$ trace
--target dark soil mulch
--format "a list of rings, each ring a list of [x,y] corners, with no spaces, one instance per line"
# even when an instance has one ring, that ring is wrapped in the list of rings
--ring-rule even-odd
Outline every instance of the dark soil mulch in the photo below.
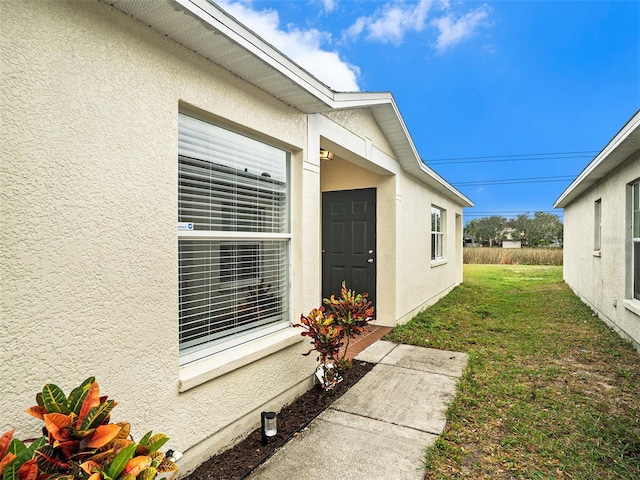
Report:
[[[310,422],[364,376],[375,365],[354,360],[353,367],[343,375],[343,381],[339,383],[335,389],[329,392],[324,392],[318,384],[290,404],[283,406],[277,417],[278,432],[276,436],[271,438],[267,446],[261,446],[261,433],[259,428],[254,431],[244,440],[232,448],[210,458],[189,475],[184,480],[222,480],[243,479],[297,433],[307,426]]]

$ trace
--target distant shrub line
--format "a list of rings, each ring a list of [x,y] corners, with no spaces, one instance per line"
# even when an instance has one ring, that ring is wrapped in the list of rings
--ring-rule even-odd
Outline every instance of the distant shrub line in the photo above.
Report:
[[[480,247],[476,248],[463,248],[463,262],[466,264],[499,264],[522,265],[552,265],[559,266],[563,265],[563,250],[560,248],[532,248],[506,249],[498,247]]]

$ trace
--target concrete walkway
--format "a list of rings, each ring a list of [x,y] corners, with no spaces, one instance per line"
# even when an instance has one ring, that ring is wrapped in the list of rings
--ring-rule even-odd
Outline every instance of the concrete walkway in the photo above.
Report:
[[[445,412],[455,393],[457,380],[461,376],[468,359],[467,354],[397,344],[379,340],[358,355],[356,359],[376,364],[373,369],[329,408],[317,417],[304,431],[289,442],[249,476],[250,480],[323,480],[328,478],[380,480],[423,479],[424,448],[431,446],[442,432],[446,423]]]

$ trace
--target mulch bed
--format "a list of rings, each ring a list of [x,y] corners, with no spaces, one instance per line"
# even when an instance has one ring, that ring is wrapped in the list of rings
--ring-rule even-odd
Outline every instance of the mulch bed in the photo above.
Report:
[[[254,431],[244,440],[232,448],[210,458],[189,475],[184,480],[222,480],[243,479],[297,433],[303,429],[317,416],[363,377],[375,365],[354,360],[353,367],[343,375],[343,381],[339,383],[335,389],[329,392],[324,392],[318,384],[290,404],[283,406],[277,417],[278,432],[276,436],[271,438],[267,446],[261,446],[261,433],[259,428]]]

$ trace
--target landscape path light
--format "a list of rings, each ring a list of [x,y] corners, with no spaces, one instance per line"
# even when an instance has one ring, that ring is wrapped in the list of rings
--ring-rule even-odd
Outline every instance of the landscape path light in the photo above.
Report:
[[[275,412],[261,412],[261,417],[262,445],[267,446],[268,438],[273,437],[277,434],[277,421]]]

